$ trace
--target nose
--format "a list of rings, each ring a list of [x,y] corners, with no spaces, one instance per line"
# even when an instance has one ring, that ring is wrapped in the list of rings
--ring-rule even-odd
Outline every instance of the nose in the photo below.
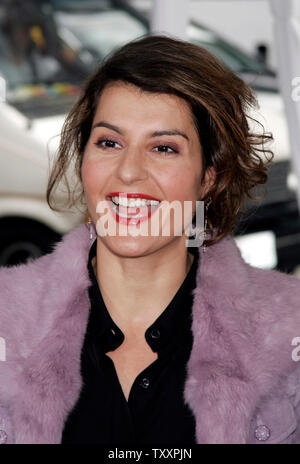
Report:
[[[147,164],[144,156],[141,149],[137,147],[130,147],[125,151],[123,153],[119,161],[116,172],[116,176],[125,184],[132,184],[140,181],[144,181],[148,177]]]

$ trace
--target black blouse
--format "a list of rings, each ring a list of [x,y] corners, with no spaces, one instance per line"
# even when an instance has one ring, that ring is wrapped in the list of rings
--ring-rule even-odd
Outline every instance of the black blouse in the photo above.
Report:
[[[199,258],[198,247],[187,248],[189,252],[194,255],[193,263],[183,283],[165,310],[145,332],[145,338],[152,350],[158,354],[158,358],[138,375],[133,384],[127,401],[120,385],[113,361],[105,353],[114,350],[122,344],[124,335],[112,319],[104,303],[91,262],[96,253],[97,239],[92,244],[89,254],[88,269],[92,284],[89,288],[91,308],[81,356],[81,370],[83,386],[78,400],[68,417],[63,430],[62,443],[99,444],[125,444],[129,445],[156,444],[195,444],[195,419],[189,407],[184,403],[183,392],[186,375],[186,364],[189,358],[193,340],[191,328],[192,291],[196,285],[196,272]]]

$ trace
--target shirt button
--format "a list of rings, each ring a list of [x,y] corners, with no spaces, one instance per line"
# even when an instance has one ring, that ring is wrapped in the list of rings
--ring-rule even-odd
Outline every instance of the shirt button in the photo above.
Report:
[[[262,441],[267,441],[270,436],[270,429],[265,425],[259,425],[255,430],[255,436],[257,440]]]
[[[6,434],[5,430],[0,430],[0,444],[5,444],[7,440],[7,432]]]
[[[150,334],[152,339],[158,339],[160,336],[160,331],[157,329],[153,329]]]
[[[149,387],[150,383],[149,379],[147,378],[143,378],[141,382],[140,381],[140,386],[146,389]]]

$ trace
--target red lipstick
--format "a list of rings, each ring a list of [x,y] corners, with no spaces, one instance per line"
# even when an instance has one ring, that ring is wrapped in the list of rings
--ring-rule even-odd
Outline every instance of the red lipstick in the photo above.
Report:
[[[141,222],[148,220],[155,210],[158,208],[159,204],[155,205],[145,205],[138,207],[117,205],[112,199],[112,197],[128,198],[128,199],[132,198],[133,199],[139,198],[147,200],[154,200],[160,202],[160,200],[150,195],[142,193],[120,192],[112,192],[106,197],[109,201],[109,206],[113,216],[117,222],[126,225],[137,225]]]
[[[122,192],[112,192],[106,196],[109,196],[107,197],[120,196],[124,196],[128,198],[144,198],[144,199],[160,201],[160,200],[150,195],[142,193],[138,193]]]

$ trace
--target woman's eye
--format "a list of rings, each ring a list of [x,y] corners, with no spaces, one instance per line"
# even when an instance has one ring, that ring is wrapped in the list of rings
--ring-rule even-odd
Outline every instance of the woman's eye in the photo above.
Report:
[[[122,148],[120,144],[117,142],[113,140],[109,139],[100,139],[94,144],[99,148],[100,148],[104,150],[109,149],[117,149]],[[162,145],[164,144],[154,147],[154,150],[158,152],[167,154],[180,153],[176,149],[168,145]]]
[[[115,141],[108,139],[100,139],[94,144],[98,147],[101,147],[102,149],[113,148],[117,148],[121,147],[120,144]],[[116,147],[117,144],[120,147]]]
[[[178,153],[178,150],[167,145],[160,145],[155,147],[154,148],[154,149],[158,149],[159,152],[168,153],[172,154],[173,153]]]

